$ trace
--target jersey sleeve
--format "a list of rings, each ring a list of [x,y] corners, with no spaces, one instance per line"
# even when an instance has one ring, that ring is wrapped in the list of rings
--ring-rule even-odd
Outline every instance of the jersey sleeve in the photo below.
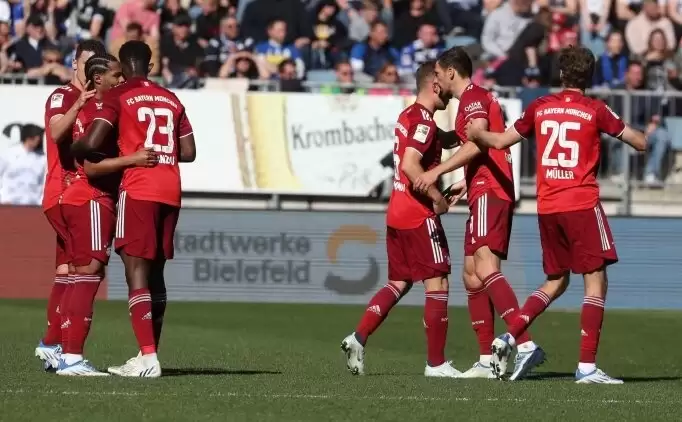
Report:
[[[602,102],[599,102],[596,115],[597,119],[597,126],[599,131],[601,132],[617,138],[621,136],[625,128],[625,124],[618,115],[607,105]]]
[[[537,106],[537,102],[533,101],[515,122],[513,125],[514,128],[520,136],[526,139],[530,138],[533,134],[534,129],[535,125],[535,118]]]
[[[186,114],[186,110],[183,108],[179,119],[178,138],[186,137],[193,134],[193,129],[191,124]]]
[[[407,142],[406,148],[407,147],[413,148],[423,155],[428,149],[434,141],[438,129],[433,121],[421,120],[413,123],[408,127]]]
[[[487,95],[483,95],[477,91],[468,91],[461,97],[459,109],[463,111],[464,119],[464,124],[466,124],[470,121],[479,118],[489,119],[490,100]]]
[[[45,109],[46,121],[50,121],[54,116],[62,115],[66,114],[75,101],[74,102],[69,94],[61,89],[59,89],[52,93],[48,99],[45,105]]]
[[[106,94],[100,103],[96,103],[96,110],[93,115],[93,121],[98,120],[102,120],[108,122],[112,127],[116,127],[120,114],[120,104],[118,95],[109,95],[111,91]]]

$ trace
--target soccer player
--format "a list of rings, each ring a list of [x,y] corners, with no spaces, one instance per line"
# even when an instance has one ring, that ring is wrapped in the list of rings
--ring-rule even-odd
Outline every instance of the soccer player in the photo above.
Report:
[[[467,294],[470,318],[479,343],[480,357],[473,367],[462,374],[462,378],[492,378],[490,345],[494,337],[494,309],[509,325],[519,313],[519,305],[515,294],[501,270],[501,261],[506,259],[509,245],[514,205],[514,188],[510,150],[481,150],[476,143],[467,141],[465,127],[467,123],[486,128],[494,132],[505,132],[505,122],[501,108],[493,94],[471,82],[472,61],[462,48],[453,48],[443,53],[439,58],[435,69],[438,83],[446,93],[459,99],[455,128],[464,144],[451,158],[420,176],[415,184],[416,189],[423,190],[441,175],[465,165],[465,177],[470,213],[465,229],[463,279]],[[533,342],[528,333],[524,332],[519,339],[515,368],[509,380],[521,379],[545,360],[545,352]]]
[[[445,358],[445,348],[448,324],[448,276],[450,272],[450,260],[447,242],[440,220],[439,215],[447,212],[452,200],[444,197],[434,185],[430,185],[425,195],[411,191],[411,183],[425,170],[438,164],[445,144],[433,119],[434,111],[445,109],[447,102],[441,98],[439,89],[434,80],[434,61],[422,64],[416,74],[418,93],[416,102],[401,113],[395,130],[394,157],[395,166],[394,185],[387,212],[387,228],[388,282],[371,300],[355,331],[344,339],[341,346],[347,357],[347,366],[351,373],[358,375],[364,374],[364,348],[368,338],[384,320],[392,308],[410,289],[414,282],[424,281],[426,299],[423,319],[427,340],[427,364],[424,374],[429,377],[454,377],[460,373]]]
[[[94,95],[94,90],[88,90],[85,79],[84,68],[86,62],[93,54],[105,54],[105,48],[98,40],[82,41],[77,47],[73,64],[74,76],[69,84],[58,88],[50,95],[45,105],[45,116],[47,169],[42,206],[47,219],[57,234],[56,259],[56,274],[47,305],[47,330],[35,350],[35,355],[45,362],[45,369],[57,368],[61,351],[61,342],[68,329],[68,316],[63,310],[70,296],[72,272],[70,273],[68,254],[66,248],[68,236],[61,211],[60,200],[64,187],[70,182],[74,171],[73,160],[69,151],[72,140],[72,129],[78,113],[88,99]]]
[[[118,132],[118,146],[122,156],[127,156],[145,148],[152,148],[158,156],[158,164],[152,168],[131,167],[124,170],[119,195],[115,248],[123,260],[129,291],[129,308],[132,326],[141,352],[121,366],[108,368],[111,374],[129,377],[161,377],[161,367],[156,353],[161,331],[166,302],[166,291],[163,271],[166,260],[173,257],[173,239],[181,205],[181,186],[179,162],[193,162],[197,154],[192,128],[181,101],[171,92],[146,78],[150,68],[151,50],[143,41],[128,41],[120,48],[119,56],[126,82],[108,91],[104,96],[101,109],[96,111],[92,122],[81,143],[82,151],[76,151],[79,156],[87,157],[102,149],[112,133]]]
[[[157,163],[155,153],[150,149],[142,149],[132,155],[119,157],[115,136],[105,144],[112,151],[106,151],[105,157],[97,162],[81,161],[76,163],[76,173],[63,195],[61,203],[64,220],[70,236],[69,245],[71,263],[75,268],[74,284],[66,310],[70,316],[69,336],[62,343],[63,350],[57,374],[75,376],[102,376],[110,374],[97,371],[83,356],[83,349],[92,322],[94,300],[100,284],[104,277],[116,220],[116,201],[120,180],[120,172],[126,168],[135,166],[152,167]],[[124,80],[121,67],[114,55],[93,55],[86,63],[85,70],[88,86],[94,86],[96,93],[93,99],[88,100],[78,114],[73,135],[75,144],[88,128],[101,103],[104,93]]]
[[[505,133],[492,133],[474,125],[468,126],[468,135],[484,146],[503,150],[518,142],[535,134],[537,145],[537,192],[539,229],[543,255],[543,265],[547,278],[544,284],[531,295],[509,326],[509,332],[495,339],[492,345],[494,371],[497,375],[504,372],[511,349],[535,319],[567,288],[571,271],[584,275],[585,293],[581,317],[581,339],[579,364],[575,375],[577,383],[622,384],[621,380],[612,378],[596,367],[596,357],[602,325],[608,280],[605,268],[618,260],[610,228],[599,199],[599,187],[596,179],[600,158],[600,134],[605,133],[617,138],[639,151],[646,151],[646,139],[644,134],[629,127],[604,102],[585,96],[584,91],[591,83],[595,62],[591,51],[582,47],[571,47],[562,51],[559,60],[560,76],[563,88],[562,92],[541,97],[531,103],[519,119]]]

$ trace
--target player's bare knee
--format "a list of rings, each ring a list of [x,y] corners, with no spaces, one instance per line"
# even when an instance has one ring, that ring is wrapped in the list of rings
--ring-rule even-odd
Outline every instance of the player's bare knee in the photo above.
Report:
[[[569,286],[570,278],[570,272],[560,274],[547,276],[547,279],[543,285],[540,290],[541,290],[545,293],[553,300],[557,298],[562,295]]]
[[[56,275],[64,276],[69,274],[69,264],[61,264],[57,266],[56,271]]]
[[[583,274],[584,282],[585,296],[605,298],[608,286],[608,280],[605,268],[601,266],[601,268],[592,272]]]
[[[424,281],[425,292],[440,291],[449,291],[449,283],[447,277],[437,277],[425,280]]]
[[[104,264],[96,259],[92,259],[88,265],[76,267],[75,271],[79,274],[90,275],[104,275]]]
[[[500,258],[486,246],[477,249],[474,255],[475,273],[479,280],[484,280],[492,274],[500,271]]]
[[[478,290],[483,288],[483,283],[478,277],[472,268],[470,272],[465,268],[462,273],[462,279],[464,286],[467,290]]]

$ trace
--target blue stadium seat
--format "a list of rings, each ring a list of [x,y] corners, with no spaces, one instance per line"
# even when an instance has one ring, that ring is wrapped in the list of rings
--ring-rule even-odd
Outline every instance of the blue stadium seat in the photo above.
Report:
[[[321,83],[334,82],[336,79],[335,71],[331,70],[309,70],[306,75],[309,82],[316,82]]]
[[[446,36],[445,39],[446,49],[448,49],[459,46],[465,47],[474,44],[478,42],[476,38],[468,36]]]
[[[671,143],[673,150],[680,151],[682,150],[682,117],[665,117],[665,124],[667,128],[671,135],[672,141]]]

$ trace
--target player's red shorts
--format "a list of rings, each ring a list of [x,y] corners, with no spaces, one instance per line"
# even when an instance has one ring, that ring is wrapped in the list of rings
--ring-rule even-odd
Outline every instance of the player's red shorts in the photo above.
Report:
[[[68,264],[71,260],[68,251],[68,245],[69,234],[65,220],[63,216],[61,205],[56,205],[44,211],[45,216],[57,234],[56,239],[56,267],[64,264]]]
[[[465,256],[473,256],[480,247],[486,246],[492,251],[499,255],[502,259],[506,259],[507,255],[511,232],[514,208],[514,204],[508,201],[503,200],[489,192],[478,197],[470,206],[470,214],[466,224],[464,240],[464,250]]]
[[[180,208],[157,202],[138,200],[130,197],[124,190],[119,197],[116,230],[115,248],[117,253],[123,252],[128,255],[150,260],[163,259],[172,259],[174,255],[174,235],[179,215]]]
[[[95,259],[106,265],[109,259],[116,220],[116,216],[114,211],[94,200],[90,200],[81,205],[62,204],[62,211],[70,234],[69,249],[72,264],[76,266],[85,266]]]
[[[417,282],[432,278],[447,276],[451,270],[451,264],[448,245],[442,225],[438,217],[427,218],[419,227],[412,229],[396,229],[388,226],[386,239],[388,262],[388,280]]]
[[[606,265],[616,263],[618,259],[611,231],[606,217],[600,203],[595,208],[559,213],[538,215],[540,237],[543,254],[543,265],[546,275],[559,275],[570,270],[575,273],[580,274],[590,273]]]

